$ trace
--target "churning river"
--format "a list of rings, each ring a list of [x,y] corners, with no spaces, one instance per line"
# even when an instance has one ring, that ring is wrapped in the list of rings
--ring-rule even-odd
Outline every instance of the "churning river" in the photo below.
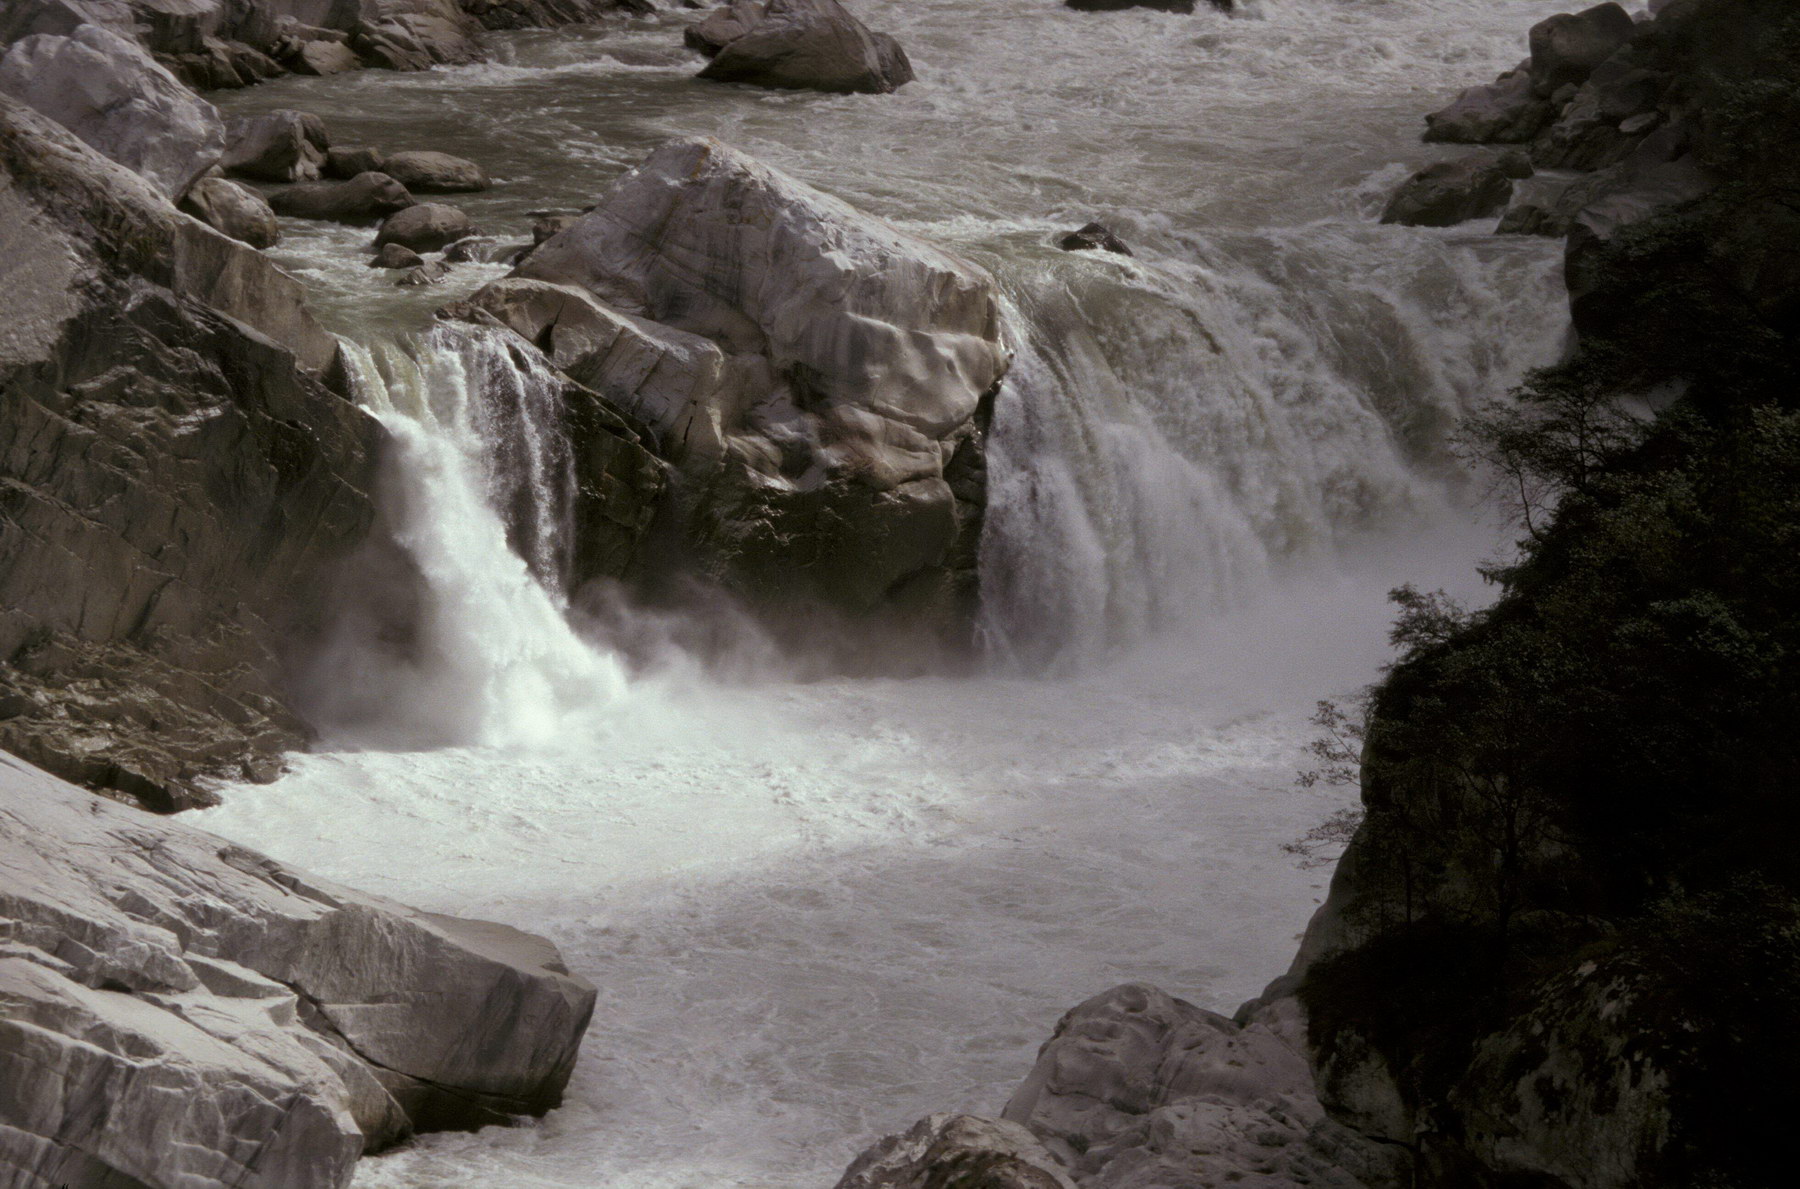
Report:
[[[465,263],[438,287],[405,291],[365,264],[368,229],[286,221],[277,259],[310,284],[319,313],[355,346],[363,399],[393,433],[387,514],[432,592],[421,611],[432,661],[389,672],[347,642],[320,659],[318,701],[326,737],[273,786],[232,788],[200,824],[332,878],[430,910],[498,919],[551,937],[600,999],[565,1106],[539,1123],[431,1138],[360,1166],[356,1185],[421,1189],[826,1189],[865,1143],[937,1109],[999,1110],[1063,1010],[1114,983],[1140,979],[1226,1012],[1284,969],[1325,880],[1279,850],[1350,794],[1296,786],[1313,701],[1368,683],[1385,657],[1386,588],[1408,581],[1480,597],[1472,565],[1505,542],[1450,443],[1458,416],[1561,352],[1567,323],[1554,241],[1378,226],[1385,193],[1435,153],[1418,142],[1422,113],[1524,57],[1522,29],[1561,7],[1552,0],[1251,0],[1243,14],[1074,13],[1053,0],[850,0],[854,13],[907,46],[919,78],[894,95],[837,97],[706,84],[680,37],[687,10],[493,38],[489,65],[289,80],[217,98],[231,115],[292,106],[320,114],[337,142],[447,151],[481,162],[500,184],[452,200],[505,239],[528,238],[532,210],[582,207],[666,137],[709,134],[993,270],[1007,292],[1015,364],[996,407],[982,564],[986,658],[978,676],[805,680],[746,629],[726,662],[702,667],[682,650],[696,626],[646,612],[575,623],[507,544],[495,488],[531,479],[496,473],[493,426],[469,395],[479,369],[510,368],[522,411],[547,387],[481,335],[425,334],[431,309],[506,271]],[[1115,229],[1137,256],[1057,251],[1053,236],[1096,218]]]

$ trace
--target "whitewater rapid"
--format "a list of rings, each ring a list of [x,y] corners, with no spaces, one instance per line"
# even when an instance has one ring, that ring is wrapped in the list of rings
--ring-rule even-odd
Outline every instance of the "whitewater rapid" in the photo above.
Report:
[[[747,628],[729,664],[708,669],[675,646],[685,627],[646,613],[619,616],[635,647],[569,618],[560,585],[553,385],[488,332],[428,330],[430,310],[505,271],[465,264],[437,289],[401,290],[362,262],[367,230],[288,221],[277,258],[305,279],[324,318],[355,341],[362,397],[396,442],[381,493],[385,529],[428,581],[413,660],[397,666],[347,624],[312,675],[323,742],[273,786],[232,788],[201,824],[326,876],[427,909],[500,920],[550,936],[600,997],[566,1105],[539,1123],[426,1139],[358,1169],[364,1189],[507,1185],[533,1189],[824,1188],[868,1140],[938,1109],[998,1110],[1064,1009],[1116,982],[1139,979],[1226,1011],[1283,970],[1324,882],[1278,850],[1347,799],[1342,790],[1296,788],[1312,702],[1372,681],[1385,657],[1386,589],[1405,581],[1481,598],[1471,565],[1505,541],[1450,442],[1459,416],[1560,352],[1565,331],[1556,246],[1471,225],[1445,232],[1377,226],[1385,190],[1436,152],[1416,142],[1420,113],[1523,56],[1522,29],[1560,6],[1540,0],[1253,0],[1246,14],[1070,13],[1052,0],[854,0],[854,11],[908,46],[920,79],[892,96],[784,94],[698,83],[674,13],[493,39],[494,63],[427,73],[288,80],[221,98],[229,114],[296,106],[323,115],[337,142],[451,151],[481,161],[503,184],[456,201],[502,238],[525,238],[534,210],[583,206],[665,137],[709,133],[991,269],[1006,292],[1016,363],[996,405],[982,564],[985,676],[805,680]],[[1060,253],[1051,238],[1094,217],[1116,228],[1136,256]]]

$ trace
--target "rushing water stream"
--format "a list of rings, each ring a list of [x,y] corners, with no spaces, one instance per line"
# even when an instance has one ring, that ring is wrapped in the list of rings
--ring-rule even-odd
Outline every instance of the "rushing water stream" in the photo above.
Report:
[[[1138,978],[1227,1011],[1284,968],[1322,882],[1277,849],[1337,805],[1340,794],[1294,787],[1311,701],[1368,682],[1383,657],[1384,590],[1403,581],[1468,588],[1470,565],[1500,539],[1469,510],[1478,493],[1446,446],[1458,414],[1559,352],[1564,326],[1555,244],[1376,225],[1384,191],[1434,153],[1417,142],[1420,113],[1522,57],[1522,29],[1559,6],[1544,0],[1251,0],[1246,15],[1074,14],[1051,0],[858,0],[854,10],[907,45],[920,78],[889,97],[770,93],[698,82],[675,13],[495,39],[492,64],[425,73],[289,80],[223,98],[231,113],[295,106],[324,116],[336,142],[444,150],[482,161],[502,184],[456,201],[505,238],[525,238],[534,210],[581,207],[664,137],[709,133],[992,269],[1007,292],[1017,360],[996,409],[983,566],[988,677],[796,681],[752,638],[729,673],[703,672],[674,646],[630,672],[611,641],[564,618],[554,439],[541,434],[549,383],[483,332],[423,331],[429,310],[505,270],[461,264],[444,287],[407,291],[363,264],[368,230],[289,222],[277,258],[311,284],[319,310],[357,349],[364,399],[396,439],[383,513],[428,583],[418,663],[398,670],[347,641],[320,661],[330,736],[275,786],[233,789],[204,824],[321,873],[428,909],[501,919],[551,936],[601,997],[566,1106],[540,1123],[429,1139],[360,1168],[359,1187],[827,1187],[863,1143],[935,1109],[997,1111],[1063,1009],[1115,982]],[[1052,235],[1098,217],[1138,255],[1062,254]],[[523,499],[543,515],[509,544],[503,510]],[[510,394],[499,411],[469,399],[474,375]],[[682,631],[644,614],[630,625],[639,640]]]

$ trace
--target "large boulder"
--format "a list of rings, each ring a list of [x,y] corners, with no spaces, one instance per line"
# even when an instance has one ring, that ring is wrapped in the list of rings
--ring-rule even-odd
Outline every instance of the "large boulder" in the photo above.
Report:
[[[329,135],[322,121],[315,114],[283,109],[251,117],[235,119],[228,126],[223,166],[228,173],[253,179],[272,182],[312,181],[320,178],[329,145]]]
[[[1029,1131],[1016,1123],[967,1115],[934,1115],[921,1120],[906,1132],[882,1138],[855,1160],[838,1183],[835,1189],[939,1189],[948,1185],[971,1189],[1076,1189],[1065,1168]]]
[[[595,1000],[594,988],[568,972],[552,944],[505,926],[423,913],[318,880],[198,829],[98,799],[0,752],[0,936],[0,1164],[23,1184],[161,1187],[231,1185],[254,1189],[340,1189],[359,1154],[390,1146],[415,1131],[475,1127],[550,1109],[559,1103]]]
[[[538,247],[506,284],[475,300],[533,342],[547,344],[556,363],[643,423],[677,471],[681,550],[705,572],[751,595],[784,602],[806,597],[857,613],[908,605],[933,618],[967,611],[984,498],[981,445],[989,401],[1010,361],[1001,337],[999,290],[989,274],[709,138],[668,142],[613,186],[593,210]]]
[[[379,426],[331,385],[339,347],[305,310],[300,285],[252,248],[176,211],[150,185],[21,104],[0,95],[0,286],[9,298],[0,338],[0,620],[0,746],[78,782],[118,791],[165,810],[204,800],[207,776],[261,776],[306,734],[284,699],[282,653],[312,630],[336,564],[358,546],[369,525]]]
[[[1096,996],[1064,1015],[1033,1069],[1006,1107],[1002,1118],[1024,1125],[1073,1171],[1081,1184],[1098,1189],[1196,1189],[1220,1183],[1286,1189],[1309,1185],[1341,1189],[1400,1185],[1399,1171],[1388,1155],[1328,1120],[1315,1092],[1304,1046],[1305,1022],[1295,999],[1279,997],[1247,1003],[1235,1020],[1196,1007],[1145,984],[1126,984]]]
[[[413,191],[446,193],[479,191],[488,189],[492,183],[484,169],[472,161],[435,151],[403,151],[383,158],[381,170]]]
[[[1626,45],[1631,39],[1636,26],[1631,16],[1619,3],[1609,1],[1575,14],[1560,14],[1546,19],[1533,26],[1529,33],[1531,77],[1540,95],[1552,95],[1564,85],[1584,83],[1594,69]]]
[[[389,216],[379,228],[374,246],[379,248],[392,242],[421,253],[440,250],[452,243],[476,233],[476,229],[466,213],[455,207],[436,203],[425,203],[409,206]]]
[[[759,0],[735,0],[730,4],[716,9],[684,30],[684,44],[710,58],[716,55],[725,45],[746,33],[762,17],[763,5]]]
[[[1531,75],[1525,64],[1516,69],[1502,74],[1495,83],[1465,89],[1450,105],[1426,116],[1427,129],[1423,137],[1427,142],[1476,144],[1489,143],[1522,144],[1531,140],[1556,118],[1557,108],[1534,91]]]
[[[359,222],[383,218],[416,205],[416,201],[401,183],[384,173],[371,172],[361,174],[347,181],[302,183],[277,192],[269,200],[275,213],[298,218],[346,222]]]
[[[1515,181],[1532,175],[1532,166],[1521,150],[1512,150],[1497,156],[1479,153],[1436,163],[1416,173],[1394,193],[1381,216],[1381,222],[1415,226],[1448,227],[1467,220],[1495,215],[1507,205]]]
[[[768,0],[743,33],[724,43],[698,77],[726,82],[740,82],[773,88],[809,89],[838,93],[884,93],[896,90],[915,76],[904,51],[891,35],[872,32],[834,0]]]
[[[180,209],[232,238],[256,248],[268,248],[279,242],[280,232],[274,210],[258,192],[224,178],[208,177],[195,182],[180,200]]]
[[[66,128],[106,156],[139,174],[169,198],[179,197],[193,181],[217,164],[224,149],[225,129],[214,106],[195,96],[135,43],[106,28],[87,23],[68,36],[38,34],[19,40],[0,59],[0,91],[23,101]]]

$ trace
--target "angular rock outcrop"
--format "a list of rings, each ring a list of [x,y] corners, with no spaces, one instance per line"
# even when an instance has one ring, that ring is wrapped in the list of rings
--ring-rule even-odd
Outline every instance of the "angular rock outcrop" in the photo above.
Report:
[[[373,519],[369,491],[380,432],[375,422],[325,382],[337,364],[338,345],[306,313],[299,285],[255,250],[179,213],[145,182],[21,104],[0,96],[0,283],[9,299],[0,339],[0,659],[0,745],[74,781],[117,791],[165,811],[201,800],[207,775],[265,776],[305,733],[283,702],[281,649],[304,636],[335,561],[355,547]]]
[[[1091,222],[1058,238],[1057,246],[1066,251],[1102,250],[1127,256],[1134,255],[1129,247],[1113,232],[1102,223]]]
[[[0,60],[0,92],[20,100],[66,128],[101,153],[143,177],[171,200],[182,195],[190,184],[220,161],[226,134],[218,111],[188,90],[134,42],[98,25],[82,24],[69,37],[43,33],[16,41]]]
[[[1412,226],[1446,227],[1499,213],[1511,196],[1516,180],[1529,177],[1533,171],[1529,159],[1516,150],[1497,157],[1479,153],[1434,164],[1414,174],[1390,199],[1380,221]]]
[[[182,197],[178,208],[224,234],[256,248],[267,248],[279,242],[280,232],[274,211],[260,193],[224,178],[208,177],[195,182]]]
[[[913,69],[901,45],[889,34],[872,32],[835,0],[766,0],[756,12],[728,7],[707,30],[708,42],[742,23],[742,31],[720,43],[698,77],[724,82],[739,82],[780,89],[809,89],[837,93],[888,93],[914,79]]]
[[[604,195],[595,209],[540,245],[509,278],[475,295],[473,303],[545,350],[556,365],[647,427],[658,453],[677,468],[671,527],[691,565],[756,600],[810,601],[856,613],[902,610],[942,623],[968,613],[984,493],[981,451],[987,408],[1010,359],[1000,335],[999,290],[985,271],[898,231],[713,140],[666,143]]]
[[[329,146],[329,135],[322,121],[313,114],[282,108],[256,116],[233,120],[228,128],[222,167],[229,173],[262,181],[277,182],[311,181],[319,179]]]
[[[1633,35],[1635,24],[1622,5],[1609,1],[1576,14],[1560,14],[1541,21],[1529,31],[1530,71],[1535,87],[1543,94],[1553,94],[1563,86],[1583,84],[1597,67],[1626,45]]]
[[[557,1106],[594,1004],[594,988],[568,972],[550,943],[501,925],[422,913],[321,881],[200,830],[108,803],[0,753],[0,987],[0,1166],[26,1184],[167,1187],[229,1184],[250,1189],[340,1189],[359,1154],[389,1146],[416,1131],[474,1127]]]

